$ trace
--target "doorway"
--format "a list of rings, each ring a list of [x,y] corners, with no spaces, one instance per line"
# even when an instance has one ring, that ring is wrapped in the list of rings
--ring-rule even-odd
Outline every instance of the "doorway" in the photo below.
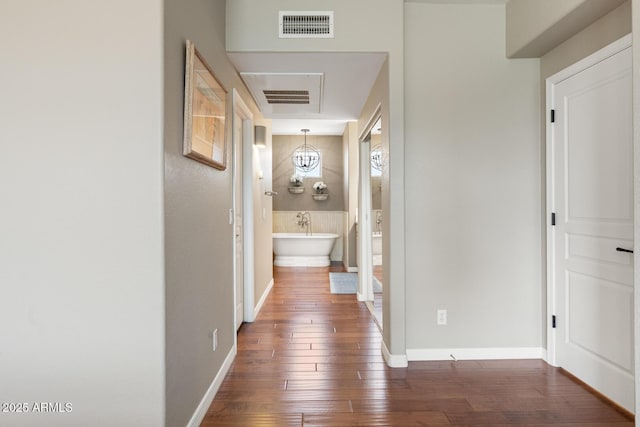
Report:
[[[633,296],[633,236],[634,218],[633,199],[632,78],[631,36],[624,38],[548,79],[547,96],[550,118],[547,134],[547,200],[549,223],[547,238],[548,252],[548,311],[551,315],[548,330],[549,363],[562,367],[630,412],[634,411]]]

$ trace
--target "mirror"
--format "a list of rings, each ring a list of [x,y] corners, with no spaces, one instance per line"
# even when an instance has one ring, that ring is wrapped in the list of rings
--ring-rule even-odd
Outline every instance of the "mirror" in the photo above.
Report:
[[[382,329],[383,319],[383,312],[382,308],[383,302],[383,278],[382,245],[382,225],[384,219],[382,213],[382,187],[383,157],[381,132],[382,128],[381,117],[375,124],[371,130],[370,144],[371,200],[371,244],[373,295],[373,312],[380,329]]]

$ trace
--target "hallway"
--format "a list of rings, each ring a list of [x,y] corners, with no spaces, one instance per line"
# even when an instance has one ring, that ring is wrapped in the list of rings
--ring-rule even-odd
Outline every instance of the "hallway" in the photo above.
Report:
[[[238,354],[201,426],[326,426],[499,425],[632,426],[633,422],[558,370],[539,360],[500,361],[412,362],[404,369],[391,369],[386,366],[380,352],[381,336],[365,305],[357,302],[354,295],[333,295],[329,293],[328,271],[344,271],[340,268],[275,268],[274,273],[275,285],[256,321],[242,326],[238,335]]]

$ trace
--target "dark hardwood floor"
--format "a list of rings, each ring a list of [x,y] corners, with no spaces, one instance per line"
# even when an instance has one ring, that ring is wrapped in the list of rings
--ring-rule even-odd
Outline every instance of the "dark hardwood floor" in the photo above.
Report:
[[[633,421],[564,374],[540,360],[431,362],[411,362],[408,368],[394,369],[386,367],[380,352],[381,336],[364,304],[358,303],[353,295],[333,295],[329,293],[328,274],[331,268],[275,268],[275,285],[256,321],[242,326],[238,336],[238,355],[201,425],[206,426],[414,426],[426,425],[491,426],[509,425],[562,426],[633,426]]]

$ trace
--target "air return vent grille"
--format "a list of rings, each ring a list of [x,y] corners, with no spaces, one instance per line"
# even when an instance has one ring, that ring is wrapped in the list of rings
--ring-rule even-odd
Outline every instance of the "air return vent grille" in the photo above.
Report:
[[[269,104],[309,104],[310,97],[309,96],[309,91],[305,90],[262,90]]]
[[[282,11],[279,14],[279,38],[333,38],[334,34],[333,11],[324,12]]]

